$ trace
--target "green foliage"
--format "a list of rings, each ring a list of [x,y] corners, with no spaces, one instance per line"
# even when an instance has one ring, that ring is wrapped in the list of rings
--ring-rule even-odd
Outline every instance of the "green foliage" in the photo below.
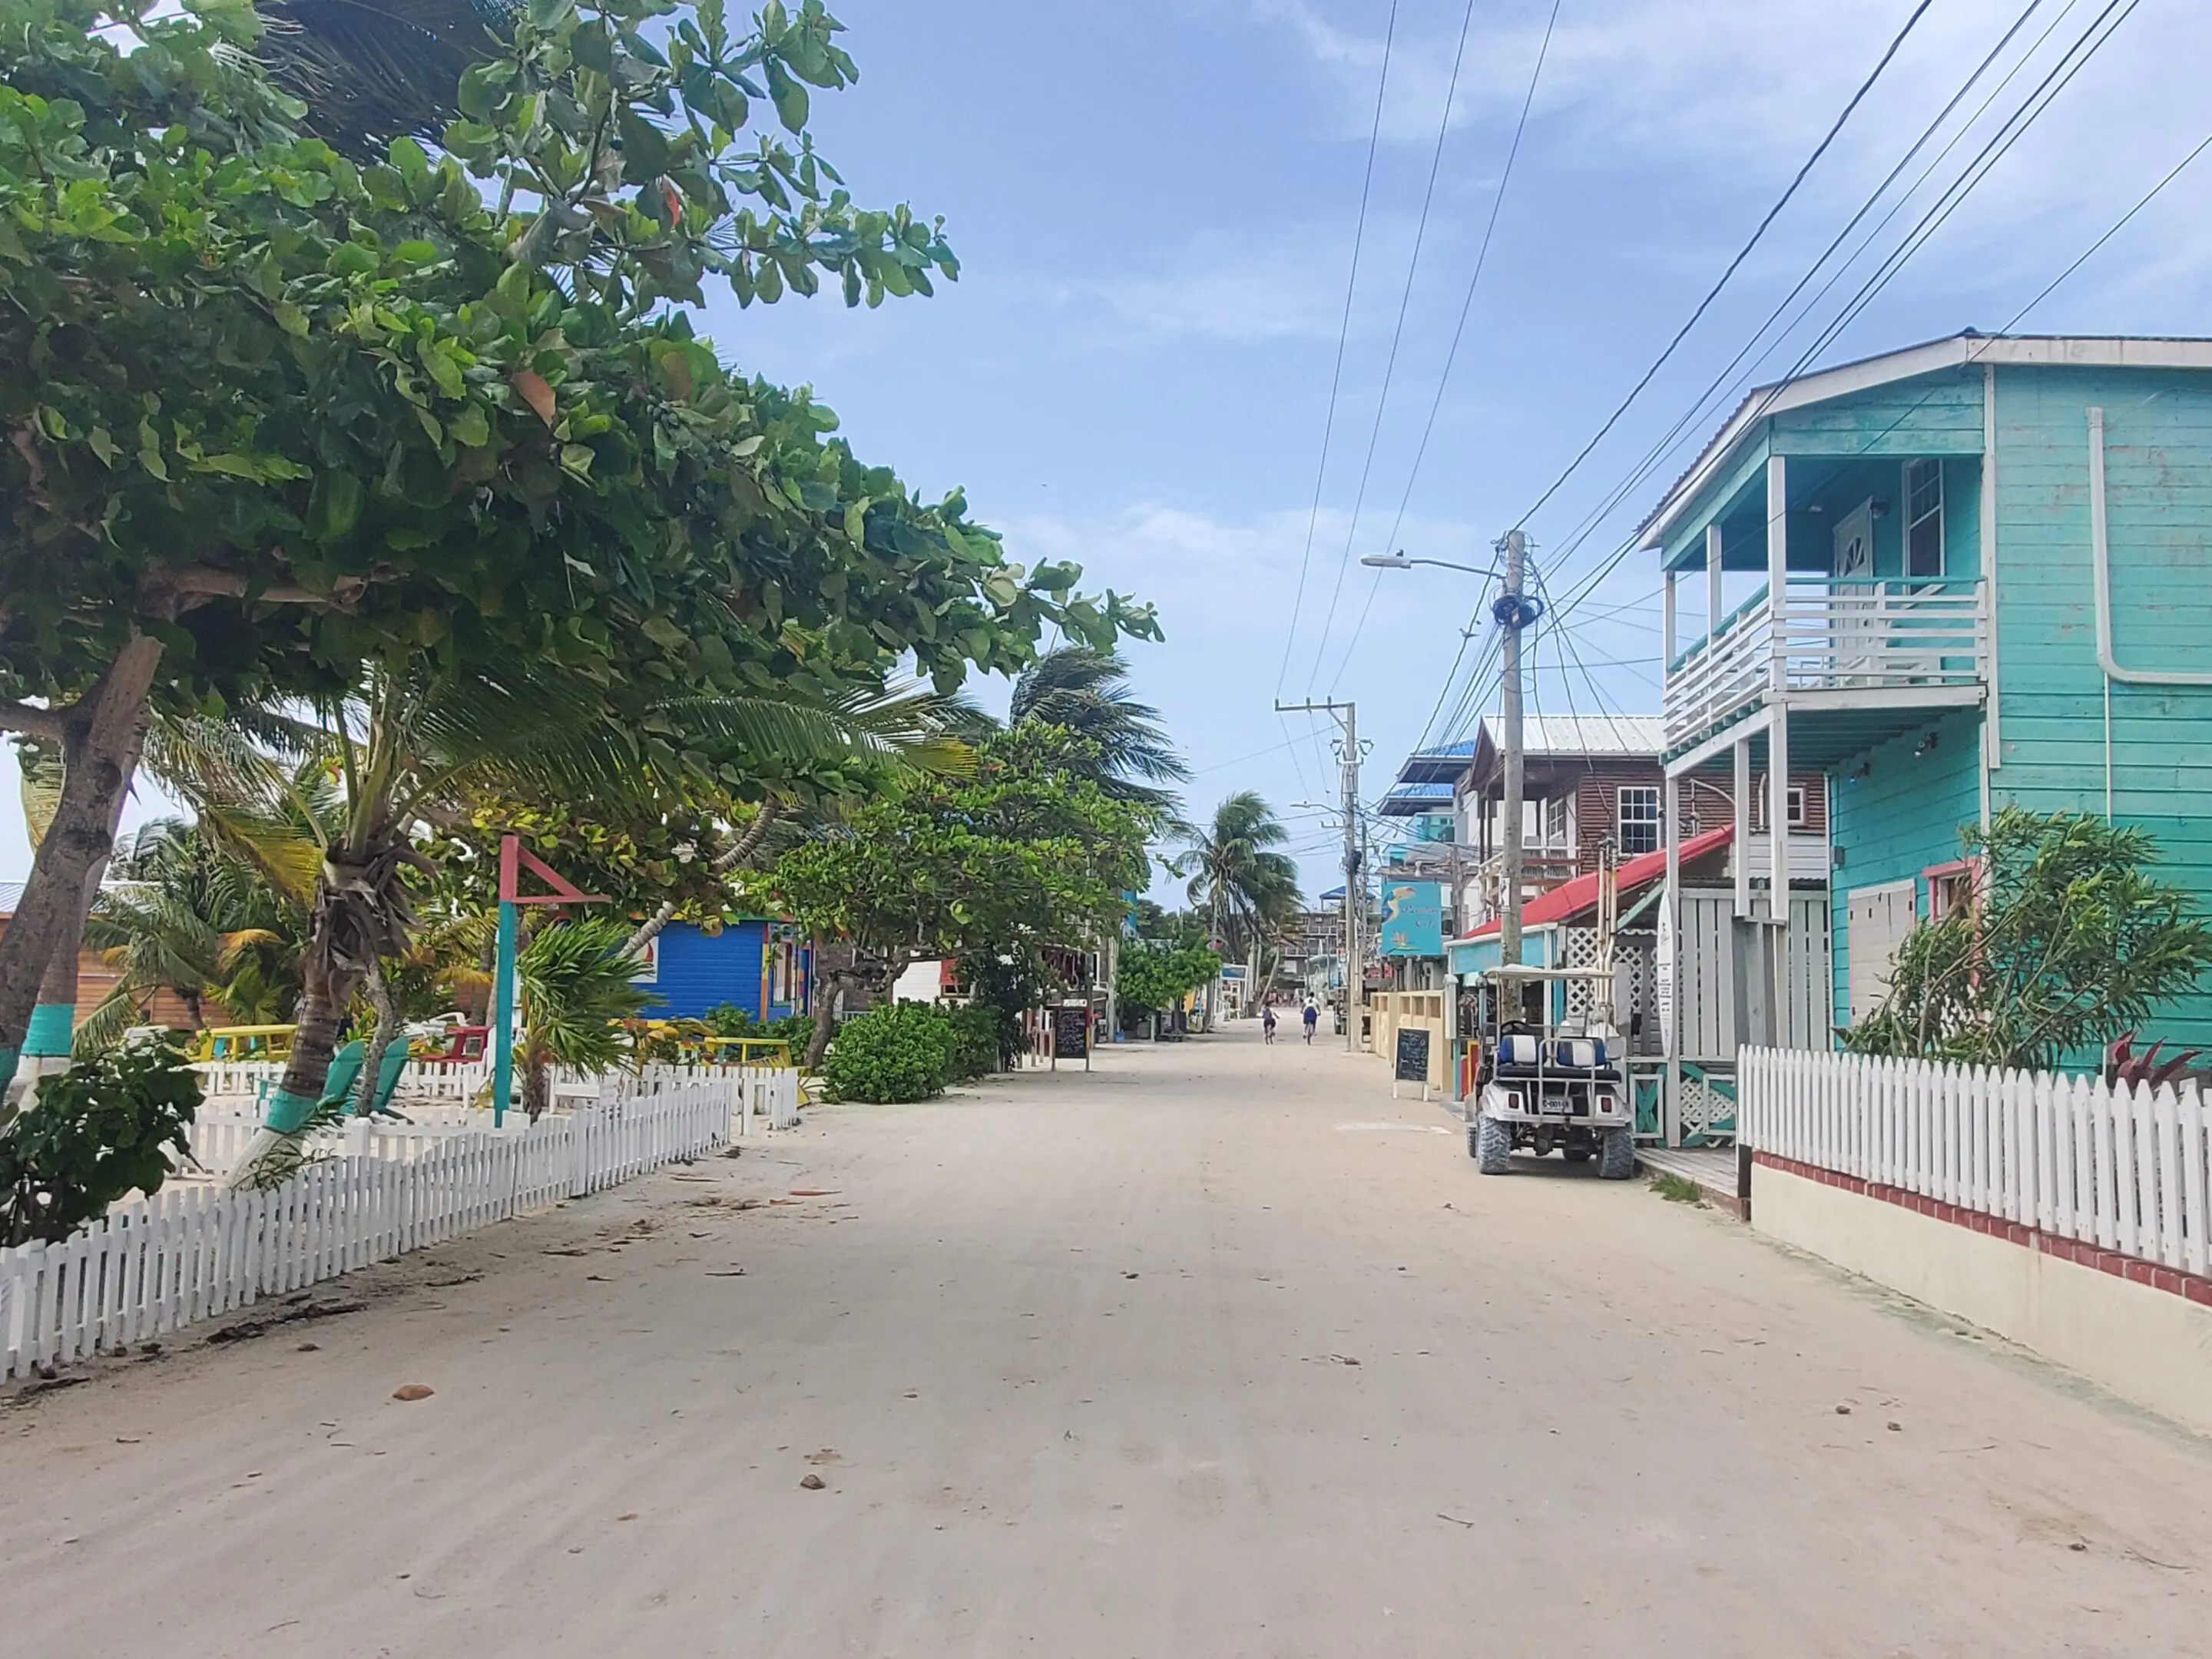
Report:
[[[540,930],[517,955],[517,975],[523,1000],[523,1031],[520,1055],[525,1072],[525,1103],[534,1117],[545,1108],[546,1069],[554,1065],[605,1071],[626,1057],[628,1042],[621,1024],[641,1012],[653,999],[651,993],[630,981],[636,963],[622,950],[629,931],[621,919],[594,915],[564,921]]]
[[[93,1060],[82,1061],[42,1085],[36,1107],[9,1121],[0,1116],[0,1246],[36,1240],[59,1243],[131,1191],[152,1194],[178,1165],[174,1158],[189,1157],[188,1132],[201,1099],[198,1080],[176,1048],[165,1042],[141,1041],[121,1045]]]
[[[2148,873],[2159,854],[2148,832],[2083,813],[2038,814],[2007,806],[1986,829],[1962,827],[1961,841],[1978,870],[1977,902],[1967,911],[1916,926],[1902,942],[1891,968],[1888,995],[1875,1013],[1841,1035],[1850,1052],[2039,1070],[2092,1055],[2124,1032],[2139,1030],[2160,1004],[2191,990],[2212,963],[2212,925],[2197,913],[2192,893]]]
[[[1066,645],[1043,653],[1018,678],[1007,712],[1010,726],[1030,723],[1058,728],[1090,745],[1081,769],[1112,797],[1158,808],[1167,807],[1173,797],[1163,785],[1187,779],[1188,770],[1158,722],[1158,710],[1128,695],[1128,669],[1118,655],[1082,645]]]
[[[1027,950],[979,950],[959,959],[957,977],[970,995],[970,1006],[988,1011],[994,1034],[997,1070],[1012,1066],[1027,1048],[1022,1015],[1042,1006],[1054,986],[1040,951]]]
[[[1124,945],[1117,963],[1116,988],[1118,1003],[1122,1012],[1157,1012],[1178,1006],[1187,995],[1214,980],[1223,962],[1218,954],[1202,945],[1174,946],[1133,941]]]
[[[932,1098],[941,1093],[953,1075],[955,1039],[952,1023],[944,1010],[930,1005],[902,1003],[875,1007],[842,1023],[836,1029],[823,1065],[823,1079],[833,1099],[876,1103],[902,1103]]]
[[[701,1023],[703,1034],[721,1037],[759,1038],[785,1042],[795,1060],[805,1051],[811,1038],[814,1023],[811,1015],[790,1014],[763,1021],[737,1004],[721,1003],[708,1009]]]
[[[1143,844],[1154,818],[1146,810],[1111,798],[1095,781],[1061,765],[1081,745],[1053,728],[1022,727],[983,743],[972,778],[921,778],[891,787],[852,811],[844,822],[783,852],[763,884],[775,901],[818,933],[842,937],[853,945],[865,976],[884,992],[909,959],[1034,952],[1041,945],[1087,940],[1118,917],[1121,891],[1143,879]]]
[[[1186,878],[1190,902],[1206,910],[1212,937],[1228,945],[1233,956],[1249,956],[1253,945],[1280,929],[1295,917],[1302,902],[1294,861],[1280,850],[1289,835],[1271,807],[1255,793],[1243,790],[1222,800],[1208,826],[1184,826],[1187,845],[1170,867]]]
[[[296,961],[307,921],[303,908],[289,902],[250,866],[228,855],[198,828],[179,821],[149,823],[120,847],[87,921],[83,943],[101,954],[118,978],[109,995],[81,1024],[75,1043],[81,1056],[106,1048],[137,1021],[145,999],[163,990],[179,996],[192,1024],[270,1023],[282,1018],[297,995]]]
[[[949,1027],[948,1081],[967,1080],[992,1074],[1006,1065],[1003,1010],[988,1003],[972,1002],[945,1011]],[[1018,1023],[1016,1016],[1017,1050],[1018,1054]]]

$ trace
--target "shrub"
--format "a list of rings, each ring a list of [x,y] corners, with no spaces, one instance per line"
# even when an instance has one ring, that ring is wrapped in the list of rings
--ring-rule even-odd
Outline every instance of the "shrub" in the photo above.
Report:
[[[918,1101],[941,1094],[952,1070],[954,1041],[952,1024],[943,1010],[921,1004],[900,1004],[871,1010],[838,1025],[823,1062],[823,1079],[830,1095],[839,1100],[879,1103]]]
[[[188,1130],[201,1099],[200,1082],[167,1040],[135,1038],[42,1083],[37,1103],[9,1122],[0,1119],[0,1246],[36,1240],[58,1243],[133,1190],[151,1195],[177,1165],[164,1148],[189,1158]]]
[[[988,1075],[1000,1069],[1002,1063],[1002,1012],[987,1004],[973,1003],[951,1009],[948,1017],[951,1036],[951,1071],[952,1079],[963,1080]]]
[[[726,1001],[707,1010],[702,1022],[703,1031],[716,1037],[779,1039],[786,1042],[794,1060],[805,1054],[811,1036],[813,1020],[808,1014],[791,1014],[764,1022],[743,1007]]]

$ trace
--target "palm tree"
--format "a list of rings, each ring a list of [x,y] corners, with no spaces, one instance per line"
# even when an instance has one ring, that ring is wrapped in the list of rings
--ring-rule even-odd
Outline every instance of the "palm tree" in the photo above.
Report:
[[[1018,677],[1009,708],[1009,726],[1031,722],[1062,728],[1096,748],[1097,760],[1088,774],[1109,796],[1164,809],[1173,800],[1172,793],[1159,785],[1186,781],[1189,772],[1159,723],[1158,710],[1128,695],[1128,668],[1117,654],[1067,644],[1043,653]]]
[[[312,895],[312,923],[301,961],[301,997],[290,1057],[264,1132],[238,1167],[248,1172],[282,1140],[292,1139],[324,1089],[338,1036],[358,993],[367,990],[379,1018],[366,1073],[398,1026],[398,1009],[382,984],[381,962],[410,959],[422,927],[403,872],[429,867],[413,842],[421,823],[460,814],[472,793],[556,793],[638,811],[690,781],[652,759],[636,739],[641,730],[666,739],[669,750],[727,761],[746,771],[852,760],[955,765],[932,723],[928,697],[896,691],[822,701],[779,689],[738,696],[684,691],[610,711],[605,689],[532,661],[443,672],[415,659],[370,667],[352,695],[295,720],[260,714],[249,731],[258,746],[231,728],[198,727],[158,768],[173,792],[195,807],[202,823],[283,882],[304,878]],[[267,750],[290,750],[301,763],[288,771]]]
[[[550,1105],[549,1070],[553,1064],[604,1070],[621,1058],[626,1048],[620,1022],[635,1018],[654,998],[631,982],[637,959],[624,948],[626,928],[617,918],[589,916],[561,921],[540,930],[520,954],[517,969],[523,996],[523,1031],[520,1054],[524,1109],[534,1121]]]
[[[84,943],[101,952],[118,974],[116,985],[79,1027],[75,1042],[80,1056],[110,1047],[156,992],[169,990],[181,1000],[194,1026],[205,1026],[210,1000],[234,1017],[252,1018],[289,1006],[292,963],[304,930],[305,913],[193,825],[173,820],[149,824],[121,844],[86,925]]]
[[[458,88],[465,70],[496,51],[523,9],[513,0],[261,0],[258,9],[265,27],[256,51],[276,81],[307,105],[306,126],[355,159],[380,160],[389,142],[401,137],[435,139],[459,113]]]
[[[1170,864],[1172,871],[1187,878],[1187,894],[1193,905],[1208,912],[1212,937],[1234,950],[1241,945],[1255,985],[1263,942],[1295,916],[1302,902],[1293,860],[1278,849],[1290,839],[1288,831],[1261,795],[1248,789],[1226,797],[1217,807],[1210,827],[1182,826],[1188,844]]]

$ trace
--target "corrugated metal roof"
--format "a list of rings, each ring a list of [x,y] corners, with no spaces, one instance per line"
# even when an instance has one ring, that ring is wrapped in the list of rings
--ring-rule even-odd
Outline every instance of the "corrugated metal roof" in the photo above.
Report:
[[[0,881],[0,916],[12,915],[20,904],[26,884],[20,882]]]
[[[1533,715],[1523,719],[1524,754],[1573,756],[1591,754],[1647,755],[1656,757],[1665,750],[1665,718],[1657,714],[1596,714],[1589,715]]]
[[[1455,798],[1455,786],[1449,782],[1401,783],[1394,786],[1382,799],[1377,809],[1382,816],[1407,817],[1450,808]]]

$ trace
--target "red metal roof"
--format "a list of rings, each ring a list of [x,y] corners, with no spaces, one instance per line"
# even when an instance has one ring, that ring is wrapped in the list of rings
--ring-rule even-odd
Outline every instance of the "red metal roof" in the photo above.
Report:
[[[1523,904],[1522,920],[1524,929],[1560,921],[1597,902],[1600,877],[1595,872],[1577,878]],[[1615,876],[1621,896],[1664,876],[1667,855],[1663,848],[1631,860],[1619,866]],[[1684,864],[1729,844],[1733,836],[1733,824],[1725,824],[1680,843],[1680,856]],[[1499,931],[1499,922],[1495,918],[1453,942],[1466,942],[1493,936]]]

